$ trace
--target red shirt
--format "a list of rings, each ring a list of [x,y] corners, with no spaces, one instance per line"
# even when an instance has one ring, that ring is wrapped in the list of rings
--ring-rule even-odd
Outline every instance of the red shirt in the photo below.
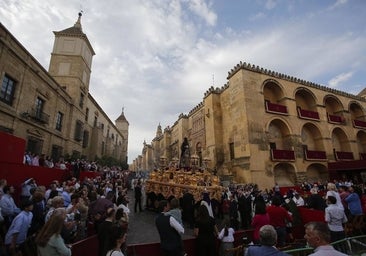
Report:
[[[254,229],[253,238],[254,241],[259,241],[259,230],[262,226],[270,224],[270,221],[269,216],[266,212],[265,214],[257,214],[253,217],[251,225]]]
[[[292,218],[289,214],[286,209],[280,206],[279,206],[272,205],[267,207],[267,212],[269,215],[270,221],[270,225],[271,225],[276,228],[277,227],[286,227],[286,219],[288,222],[292,222]]]

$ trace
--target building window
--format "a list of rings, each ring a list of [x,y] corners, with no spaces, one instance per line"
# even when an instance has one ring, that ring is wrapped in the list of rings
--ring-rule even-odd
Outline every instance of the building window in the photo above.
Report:
[[[82,109],[84,105],[84,94],[82,93],[80,93],[80,98],[79,105]]]
[[[56,130],[61,131],[62,127],[63,117],[63,113],[59,112],[57,112],[56,119]]]
[[[4,102],[9,105],[12,105],[14,93],[15,91],[15,81],[9,77],[10,76],[5,75],[3,80],[0,94],[0,100]]]
[[[89,109],[90,108],[86,108],[85,121],[87,122],[88,121]]]
[[[236,159],[235,158],[235,156],[234,143],[229,143],[230,156],[230,160]]]
[[[51,157],[54,162],[55,162],[59,161],[62,155],[62,147],[61,147],[57,145],[52,145]]]
[[[42,119],[42,115],[45,101],[42,99],[38,97],[37,97],[35,105],[35,117],[38,119]]]
[[[93,126],[96,127],[97,127],[98,118],[95,116],[94,118],[94,122]]]
[[[83,140],[83,145],[82,143],[83,148],[86,148],[88,146],[89,136],[89,132],[85,130],[84,129]]]
[[[83,137],[82,139],[83,133],[83,123],[79,120],[77,120],[76,123],[75,130],[75,134],[74,139],[77,141],[82,141]]]

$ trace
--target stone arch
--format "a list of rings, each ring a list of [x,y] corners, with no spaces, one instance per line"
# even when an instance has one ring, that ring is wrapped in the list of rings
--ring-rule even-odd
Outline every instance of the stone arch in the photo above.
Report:
[[[366,160],[366,132],[364,131],[358,131],[356,137],[358,150],[360,155],[360,159],[365,160]]]
[[[325,149],[323,138],[319,128],[313,123],[306,123],[302,126],[301,133],[301,141],[303,145],[306,145],[309,150],[311,150],[324,151]]]
[[[279,163],[275,165],[273,169],[274,175],[274,181],[280,186],[294,186],[296,183],[296,175],[295,168],[292,164],[288,163]]]
[[[357,102],[353,101],[349,103],[349,111],[353,120],[355,119],[362,118],[362,120],[365,116],[365,112],[364,108]]]
[[[278,103],[284,96],[284,90],[282,86],[275,80],[271,79],[268,79],[263,82],[262,87],[263,92],[264,100],[267,100],[271,102]]]
[[[299,87],[295,92],[295,96],[296,106],[306,110],[316,111],[317,105],[317,99],[313,92],[307,89],[307,88]]]
[[[342,151],[344,152],[351,151],[351,147],[349,139],[347,135],[343,129],[339,127],[337,127],[333,129],[331,136],[333,148],[336,151]]]
[[[323,103],[325,107],[328,114],[339,114],[343,112],[344,111],[344,107],[340,100],[335,96],[333,95],[326,95],[324,98]]]
[[[329,180],[329,175],[327,167],[325,165],[318,163],[313,163],[308,166],[306,171],[307,181],[313,183],[311,182],[325,181]]]
[[[268,135],[268,139],[269,143],[274,143],[276,147],[276,148],[285,149],[291,149],[292,145],[291,138],[291,132],[289,126],[284,120],[277,118],[275,118],[269,122],[267,127]]]

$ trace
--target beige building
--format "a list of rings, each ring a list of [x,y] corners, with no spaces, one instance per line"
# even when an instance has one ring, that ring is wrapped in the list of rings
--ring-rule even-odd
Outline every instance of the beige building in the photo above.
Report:
[[[0,97],[0,131],[5,131],[26,140],[26,150],[31,152],[50,156],[56,161],[63,156],[70,156],[92,160],[103,157],[111,157],[122,163],[127,164],[127,153],[129,124],[124,115],[124,110],[114,124],[89,92],[89,84],[92,67],[92,60],[95,53],[86,35],[82,30],[81,22],[81,13],[73,26],[62,31],[54,32],[55,38],[48,72],[38,62],[2,24],[0,24],[0,78],[2,82]]]
[[[179,165],[182,151],[180,147],[185,136],[189,139],[191,168],[206,167],[217,172],[224,179],[230,178],[239,183],[255,182],[261,187],[273,187],[276,181],[281,186],[293,185],[304,180],[315,181],[328,179],[328,163],[344,161],[366,160],[366,108],[365,91],[357,96],[306,81],[246,63],[239,63],[228,73],[228,83],[221,88],[210,88],[205,94],[203,100],[186,115],[181,114],[176,122],[162,131],[160,124],[151,145],[144,143],[142,154],[133,163],[133,168],[139,170],[165,167],[173,164]]]

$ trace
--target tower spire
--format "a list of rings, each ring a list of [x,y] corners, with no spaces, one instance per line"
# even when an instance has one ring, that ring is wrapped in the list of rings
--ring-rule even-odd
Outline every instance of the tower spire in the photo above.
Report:
[[[82,30],[81,23],[81,18],[83,11],[82,9],[78,14],[78,18],[75,24],[74,23],[74,27],[79,28],[81,30]]]

